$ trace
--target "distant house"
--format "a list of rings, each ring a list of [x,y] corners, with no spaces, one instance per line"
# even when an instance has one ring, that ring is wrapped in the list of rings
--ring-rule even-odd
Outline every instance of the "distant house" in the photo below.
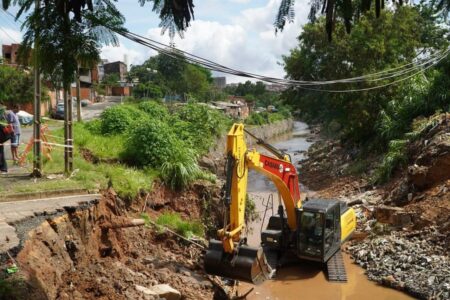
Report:
[[[226,83],[226,77],[213,77],[214,82],[214,86],[219,89],[223,89],[225,88],[227,84]]]
[[[99,69],[99,74],[102,74],[102,78],[107,75],[116,74],[118,75],[120,81],[117,86],[111,87],[108,91],[110,95],[115,96],[131,96],[131,90],[132,84],[127,82],[127,73],[128,75],[127,66],[125,63],[120,61],[108,63],[104,63]]]
[[[3,63],[9,65],[17,65],[18,63],[17,59],[18,51],[20,45],[19,44],[15,44],[7,45],[3,44],[5,45],[2,45],[2,54],[4,61]]]
[[[118,61],[114,62],[108,63],[103,64],[103,69],[104,75],[116,74],[118,75],[121,82],[125,82],[126,81],[127,71],[127,66],[124,62]]]
[[[249,113],[249,108],[244,98],[238,97],[230,96],[228,102],[222,101],[218,101],[212,102],[217,108],[224,111],[224,113],[232,117],[236,118],[240,118],[244,119],[248,117]]]

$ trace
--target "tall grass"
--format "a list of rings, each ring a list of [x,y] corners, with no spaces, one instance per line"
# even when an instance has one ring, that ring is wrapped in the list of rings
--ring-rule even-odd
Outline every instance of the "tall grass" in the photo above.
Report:
[[[179,234],[187,238],[191,238],[193,236],[204,237],[204,226],[199,221],[195,221],[183,220],[178,213],[167,212],[159,216],[156,221],[156,224],[164,226],[169,228],[173,230]]]
[[[375,171],[373,181],[375,183],[381,184],[387,182],[390,178],[397,167],[402,165],[407,162],[407,157],[406,148],[409,141],[407,140],[394,140],[389,143],[389,148],[382,161]]]

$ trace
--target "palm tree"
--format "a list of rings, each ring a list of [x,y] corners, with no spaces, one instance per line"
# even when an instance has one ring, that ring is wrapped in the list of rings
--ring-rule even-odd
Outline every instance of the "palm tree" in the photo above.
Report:
[[[116,8],[107,0],[97,0],[92,6],[92,1],[85,2],[85,5],[76,6],[76,1],[60,0],[46,0],[36,7],[34,7],[35,0],[15,0],[14,4],[21,5],[16,17],[18,18],[23,14],[33,9],[27,16],[23,26],[25,30],[23,41],[19,50],[19,56],[24,62],[32,55],[35,66],[39,67],[41,74],[50,80],[56,86],[61,86],[64,91],[66,118],[65,134],[66,142],[70,145],[72,141],[71,118],[71,98],[67,95],[72,83],[75,79],[79,63],[88,66],[95,64],[99,59],[101,44],[119,44],[113,30],[123,30],[124,18]],[[66,165],[65,171],[69,173],[72,169],[72,152],[70,147],[66,147],[65,155]],[[3,6],[8,7],[12,1],[3,0]],[[75,14],[72,18],[69,14],[70,10]]]

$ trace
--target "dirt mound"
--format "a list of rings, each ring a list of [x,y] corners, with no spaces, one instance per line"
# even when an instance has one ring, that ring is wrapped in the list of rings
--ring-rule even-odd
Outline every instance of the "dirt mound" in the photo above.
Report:
[[[202,249],[196,246],[177,239],[167,233],[157,231],[147,227],[133,227],[118,229],[107,229],[112,224],[116,224],[129,219],[128,212],[121,208],[120,201],[112,191],[105,194],[98,203],[87,209],[69,208],[66,215],[53,219],[49,219],[36,229],[31,231],[17,259],[21,269],[21,273],[34,288],[36,293],[46,299],[153,299],[149,290],[159,284],[167,284],[181,293],[183,299],[211,299],[216,288],[202,270]],[[188,212],[190,216],[201,216],[196,209]],[[184,202],[185,198],[176,201]],[[182,212],[187,213],[183,207]]]

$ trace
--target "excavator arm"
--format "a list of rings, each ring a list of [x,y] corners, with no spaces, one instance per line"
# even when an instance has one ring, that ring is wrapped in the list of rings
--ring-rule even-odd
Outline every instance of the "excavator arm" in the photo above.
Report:
[[[253,248],[246,246],[246,240],[241,236],[245,225],[245,208],[247,192],[248,172],[252,169],[267,176],[275,185],[282,199],[286,212],[287,224],[293,232],[297,227],[296,208],[300,208],[301,204],[298,177],[295,166],[293,166],[288,155],[283,154],[264,142],[258,139],[257,142],[278,157],[271,157],[260,153],[254,149],[249,152],[245,142],[245,132],[243,124],[234,124],[227,136],[227,161],[226,166],[227,176],[225,188],[225,204],[229,211],[229,219],[225,218],[224,227],[217,232],[220,241],[210,240],[210,247],[205,258],[205,268],[208,273],[258,283],[263,281],[270,276],[271,270],[266,261],[262,249]]]

